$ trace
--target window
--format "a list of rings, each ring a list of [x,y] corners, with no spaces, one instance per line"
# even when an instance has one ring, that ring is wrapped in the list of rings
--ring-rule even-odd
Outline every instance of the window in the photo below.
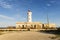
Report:
[[[24,25],[22,25],[22,29],[24,29]]]
[[[34,25],[34,29],[36,29],[36,25]]]
[[[30,28],[33,29],[33,25],[32,24]]]

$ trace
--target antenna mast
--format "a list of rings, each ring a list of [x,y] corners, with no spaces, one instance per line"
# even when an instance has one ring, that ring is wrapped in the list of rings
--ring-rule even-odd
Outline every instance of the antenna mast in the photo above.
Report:
[[[47,15],[47,26],[49,29],[49,21],[48,12]]]

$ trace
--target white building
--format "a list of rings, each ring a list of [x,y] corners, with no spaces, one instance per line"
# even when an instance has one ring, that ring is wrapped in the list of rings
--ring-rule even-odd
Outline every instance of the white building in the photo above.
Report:
[[[42,28],[42,23],[38,22],[32,22],[32,12],[29,10],[28,9],[27,16],[27,22],[17,22],[16,24],[16,28],[30,28],[34,29],[38,28]]]
[[[29,9],[27,14],[28,18],[27,16],[27,22],[32,22],[32,13]]]
[[[32,22],[32,12],[29,9],[27,13],[27,22],[18,22],[16,23],[16,28],[23,29],[25,28],[26,29],[26,28],[31,28],[31,29],[40,29],[46,27],[46,24],[44,24],[44,26],[43,25],[42,23],[39,22]],[[49,25],[50,27],[53,27],[52,25]],[[55,26],[55,25],[54,26]]]

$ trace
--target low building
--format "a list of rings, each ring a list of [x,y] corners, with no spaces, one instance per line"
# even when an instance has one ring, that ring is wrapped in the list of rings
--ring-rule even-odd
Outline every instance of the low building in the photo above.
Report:
[[[24,29],[28,28],[35,29],[41,29],[42,27],[42,23],[38,22],[17,22],[16,24],[16,28]]]
[[[44,27],[47,28],[56,28],[56,24],[44,24]]]

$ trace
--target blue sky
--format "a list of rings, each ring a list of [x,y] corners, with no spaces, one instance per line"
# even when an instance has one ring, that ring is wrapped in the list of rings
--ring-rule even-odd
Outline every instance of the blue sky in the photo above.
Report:
[[[60,17],[59,19],[60,15],[60,0],[0,0],[0,27],[3,26],[1,27],[13,25],[13,27],[16,23],[17,22],[26,22],[27,20],[27,12],[29,8],[32,12],[32,16],[33,20],[31,21],[35,22],[38,22],[47,23],[47,15],[46,17],[47,13],[49,17],[49,22],[52,23],[56,23],[54,24],[60,25]]]

